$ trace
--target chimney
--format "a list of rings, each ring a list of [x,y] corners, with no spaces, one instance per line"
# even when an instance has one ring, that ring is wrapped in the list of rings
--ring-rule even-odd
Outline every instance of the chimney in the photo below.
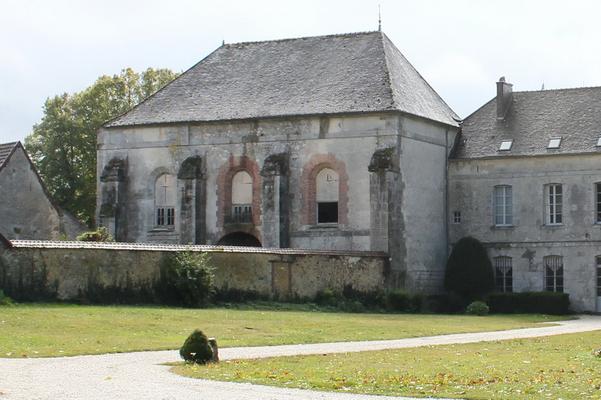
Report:
[[[504,120],[512,102],[512,84],[506,82],[504,77],[500,77],[498,82],[496,83],[497,87],[497,94],[496,98],[497,110],[497,120],[501,121]]]

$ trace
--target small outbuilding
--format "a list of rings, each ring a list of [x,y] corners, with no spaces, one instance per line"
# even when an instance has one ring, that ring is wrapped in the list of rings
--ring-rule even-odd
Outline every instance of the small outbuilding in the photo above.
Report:
[[[34,165],[20,142],[0,144],[0,233],[7,239],[56,240],[62,238],[73,238],[85,230],[85,226],[74,217],[54,203]]]

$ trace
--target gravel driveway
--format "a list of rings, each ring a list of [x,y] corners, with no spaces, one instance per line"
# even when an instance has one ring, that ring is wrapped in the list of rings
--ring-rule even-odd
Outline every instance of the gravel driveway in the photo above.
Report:
[[[0,359],[0,400],[60,400],[83,399],[95,400],[106,399],[165,399],[234,400],[238,399],[287,400],[312,400],[316,399],[341,400],[394,399],[390,397],[355,395],[279,388],[247,384],[208,381],[186,378],[170,373],[169,368],[160,364],[180,360],[176,351],[144,352],[53,358],[23,359]],[[256,347],[220,349],[221,359],[268,357],[288,355],[334,353],[427,346],[441,344],[464,343],[534,337],[601,330],[601,316],[582,316],[576,320],[560,322],[557,326],[477,333],[457,334],[395,340]]]

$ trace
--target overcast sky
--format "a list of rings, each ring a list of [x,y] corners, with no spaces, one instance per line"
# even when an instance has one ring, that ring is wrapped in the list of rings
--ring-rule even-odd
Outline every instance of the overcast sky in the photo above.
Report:
[[[177,71],[184,71],[219,46],[224,39],[227,43],[376,30],[378,23],[378,3],[382,10],[382,29],[432,86],[461,117],[465,117],[495,95],[494,83],[501,75],[514,85],[514,90],[539,90],[544,82],[545,89],[601,85],[601,1],[433,1],[366,0],[316,1],[223,1],[145,0],[53,1],[0,0],[0,143],[24,138],[41,118],[44,99],[61,93],[79,91],[90,85],[102,74],[115,74],[127,66],[139,71],[149,67],[165,67]]]

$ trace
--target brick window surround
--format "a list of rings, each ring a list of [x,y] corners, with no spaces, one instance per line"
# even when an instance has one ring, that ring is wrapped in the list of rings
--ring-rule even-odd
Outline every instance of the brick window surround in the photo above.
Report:
[[[260,225],[261,209],[261,180],[260,169],[257,162],[245,156],[231,156],[226,164],[222,165],[219,171],[217,179],[217,215],[218,227],[224,228],[225,216],[231,214],[232,206],[232,181],[235,174],[241,171],[245,171],[252,177],[252,194],[253,198],[252,203],[252,224],[256,226]]]
[[[301,177],[301,192],[303,204],[301,212],[301,220],[304,225],[317,225],[316,181],[317,174],[324,168],[329,168],[337,172],[339,176],[338,222],[338,225],[348,225],[348,176],[345,164],[339,160],[331,153],[325,154],[317,154],[312,156],[308,162],[304,165]]]

